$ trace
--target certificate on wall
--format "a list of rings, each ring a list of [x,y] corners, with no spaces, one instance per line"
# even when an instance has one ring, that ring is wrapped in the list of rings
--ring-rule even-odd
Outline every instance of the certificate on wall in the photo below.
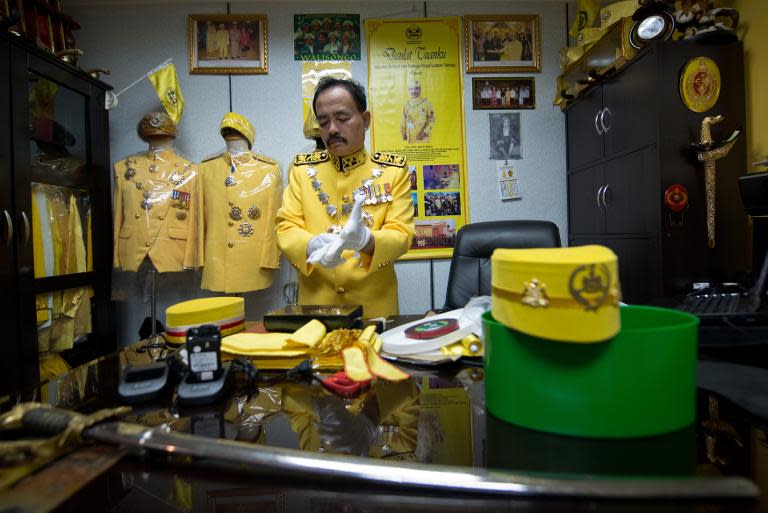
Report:
[[[380,19],[365,21],[369,67],[369,100],[372,113],[371,134],[373,151],[392,152],[407,156],[415,215],[416,233],[410,250],[403,259],[448,258],[452,255],[457,230],[468,221],[463,80],[461,55],[462,45],[461,20],[457,17],[420,19]]]

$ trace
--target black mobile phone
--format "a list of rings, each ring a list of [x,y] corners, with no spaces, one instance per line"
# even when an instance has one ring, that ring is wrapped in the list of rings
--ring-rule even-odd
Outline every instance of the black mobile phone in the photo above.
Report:
[[[203,325],[196,328],[190,328],[187,333],[187,337],[186,346],[188,354],[189,368],[189,373],[195,382],[206,382],[218,379],[221,373],[221,336],[220,327],[213,325]]]

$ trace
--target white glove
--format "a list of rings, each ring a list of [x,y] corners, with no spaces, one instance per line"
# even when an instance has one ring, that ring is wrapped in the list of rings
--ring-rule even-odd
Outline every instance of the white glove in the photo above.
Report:
[[[335,239],[337,237],[333,234],[329,233],[322,233],[315,236],[310,239],[307,246],[307,250],[306,252],[308,258],[316,251]]]
[[[369,242],[372,235],[371,230],[365,226],[362,220],[362,205],[365,199],[365,195],[361,192],[356,195],[354,204],[348,220],[342,230],[340,236],[343,242],[344,249],[349,249],[359,251],[363,249]]]
[[[335,267],[345,262],[345,259],[341,258],[341,254],[343,250],[343,242],[339,236],[334,234],[322,234],[312,239],[308,245],[308,251],[311,245],[319,246],[310,253],[308,257],[307,262],[311,264],[318,264],[324,267],[331,268]],[[315,238],[323,237],[324,238],[312,244]]]

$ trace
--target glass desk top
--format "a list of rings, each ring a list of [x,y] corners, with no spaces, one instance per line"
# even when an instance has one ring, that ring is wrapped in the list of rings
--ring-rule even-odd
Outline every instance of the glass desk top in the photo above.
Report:
[[[136,405],[121,421],[152,427],[160,426],[167,432],[243,442],[253,448],[272,447],[299,450],[312,455],[340,455],[362,457],[365,462],[399,462],[429,470],[431,465],[450,465],[458,471],[474,469],[538,477],[576,479],[580,481],[620,480],[630,478],[672,480],[695,476],[743,476],[752,480],[764,494],[768,487],[768,445],[765,419],[754,417],[719,395],[699,390],[696,423],[682,430],[660,436],[622,440],[597,440],[554,435],[518,427],[499,420],[485,410],[483,368],[458,364],[430,369],[403,366],[413,377],[403,383],[376,382],[351,399],[333,394],[316,379],[305,381],[278,379],[249,389],[242,373],[237,373],[225,398],[211,406],[183,407],[171,388],[152,402]],[[607,500],[591,497],[524,497],[460,494],[438,490],[416,489],[346,480],[329,473],[327,477],[308,479],[262,468],[254,473],[231,462],[96,445],[80,452],[96,454],[103,467],[82,455],[80,463],[60,460],[56,473],[61,501],[58,511],[222,511],[382,512],[397,511],[547,511],[551,510],[736,511],[768,511],[767,499]],[[117,387],[121,371],[128,363],[136,365],[153,361],[138,345],[83,365],[39,388],[41,401],[63,408],[87,412],[118,405]],[[43,484],[45,476],[33,476],[17,485],[28,493]],[[27,505],[19,510],[49,511]],[[41,499],[32,496],[29,504],[38,504]]]

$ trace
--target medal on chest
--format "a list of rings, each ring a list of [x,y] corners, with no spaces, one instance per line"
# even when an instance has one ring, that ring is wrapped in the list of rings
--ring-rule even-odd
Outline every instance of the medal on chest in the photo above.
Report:
[[[328,233],[340,234],[343,227],[341,218],[350,214],[353,207],[353,196],[359,193],[365,194],[366,198],[365,205],[374,205],[393,201],[389,191],[392,187],[388,184],[375,184],[374,180],[382,175],[381,169],[376,168],[372,170],[371,177],[363,180],[360,187],[351,191],[351,196],[345,193],[341,198],[341,208],[331,202],[330,196],[324,191],[322,182],[318,176],[318,171],[312,167],[308,167],[307,172],[313,190],[317,193],[317,197],[332,222],[327,229]],[[362,219],[366,226],[371,227],[374,221],[373,215],[370,211],[363,209],[361,213]]]

